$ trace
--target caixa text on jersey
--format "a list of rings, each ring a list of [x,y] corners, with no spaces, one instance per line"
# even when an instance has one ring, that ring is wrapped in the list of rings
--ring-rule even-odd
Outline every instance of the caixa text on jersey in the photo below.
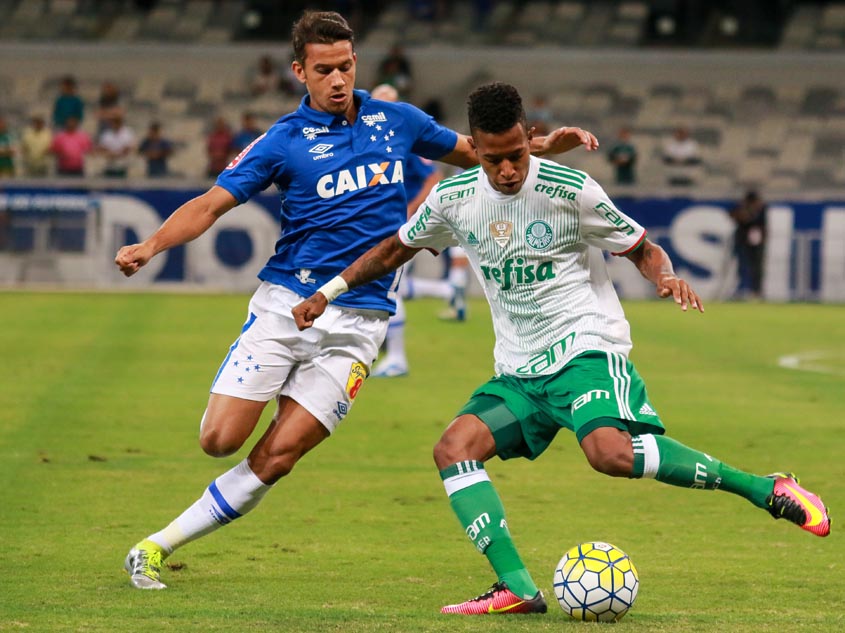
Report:
[[[316,187],[318,195],[324,199],[329,199],[346,193],[373,186],[400,183],[404,183],[404,175],[403,166],[401,160],[396,160],[357,166],[352,169],[343,169],[336,173],[326,174],[319,179]]]

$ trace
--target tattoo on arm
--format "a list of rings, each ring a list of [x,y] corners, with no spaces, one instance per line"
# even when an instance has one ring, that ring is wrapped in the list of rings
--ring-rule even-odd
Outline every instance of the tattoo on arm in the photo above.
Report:
[[[643,276],[643,277],[656,284],[662,275],[675,275],[671,261],[665,251],[658,245],[646,239],[642,246],[630,254],[629,258],[636,266]]]
[[[386,239],[368,251],[347,268],[341,275],[350,289],[376,280],[395,270],[411,259],[420,249],[411,248],[406,246],[395,235]]]

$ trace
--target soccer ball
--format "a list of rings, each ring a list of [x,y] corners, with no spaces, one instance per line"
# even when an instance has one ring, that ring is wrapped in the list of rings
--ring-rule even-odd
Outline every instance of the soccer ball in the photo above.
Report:
[[[602,542],[588,542],[573,547],[561,559],[555,571],[553,582],[555,594],[563,610],[574,619],[585,621],[613,622],[621,619],[633,605],[637,595],[639,582],[637,570],[627,554],[610,544]]]

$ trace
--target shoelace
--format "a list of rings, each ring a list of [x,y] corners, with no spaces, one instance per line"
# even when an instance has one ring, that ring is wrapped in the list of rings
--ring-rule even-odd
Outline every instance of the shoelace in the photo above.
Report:
[[[796,524],[803,525],[807,520],[806,512],[802,506],[790,498],[782,495],[776,495],[772,501],[772,506],[779,515],[779,518],[784,518]]]
[[[504,584],[500,582],[497,582],[486,592],[472,599],[471,601],[480,601],[488,599],[493,597],[496,592],[505,590]]]
[[[158,579],[162,562],[161,552],[155,551],[149,553],[144,550],[140,550],[133,566],[134,573],[139,573],[154,580]]]

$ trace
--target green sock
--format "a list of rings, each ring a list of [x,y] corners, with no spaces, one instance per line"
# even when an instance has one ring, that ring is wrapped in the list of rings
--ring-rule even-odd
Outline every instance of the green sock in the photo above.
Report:
[[[706,454],[688,447],[666,436],[645,434],[632,438],[634,457],[633,478],[654,478],[661,482],[680,487],[697,488],[708,490],[721,489],[741,496],[760,508],[767,508],[766,498],[772,493],[774,483],[772,479],[745,472],[734,468]]]
[[[452,507],[466,533],[478,551],[485,555],[496,573],[499,580],[505,582],[513,593],[526,599],[533,598],[539,590],[524,565],[514,545],[507,526],[503,505],[484,468],[483,463],[471,459],[445,468],[440,473]]]

